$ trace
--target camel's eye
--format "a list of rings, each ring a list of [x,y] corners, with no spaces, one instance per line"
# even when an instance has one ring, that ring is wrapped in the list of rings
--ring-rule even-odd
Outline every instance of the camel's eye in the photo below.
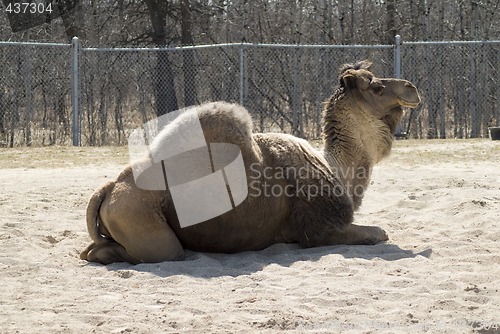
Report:
[[[382,94],[383,91],[385,87],[382,83],[374,82],[372,82],[371,85],[372,90],[374,94]]]

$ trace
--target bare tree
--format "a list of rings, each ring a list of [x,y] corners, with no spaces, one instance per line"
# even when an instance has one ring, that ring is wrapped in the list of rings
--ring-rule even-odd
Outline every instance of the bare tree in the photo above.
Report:
[[[389,44],[394,44],[394,39],[397,33],[396,24],[396,7],[395,0],[387,0],[386,3],[386,16],[387,14],[386,25],[387,37],[386,42]]]
[[[148,9],[152,27],[152,39],[155,45],[160,49],[157,53],[157,59],[156,70],[154,78],[156,115],[159,116],[178,109],[178,105],[174,83],[174,76],[171,64],[166,50],[160,50],[167,46],[167,42],[166,21],[168,2],[160,0],[145,0]]]
[[[184,106],[190,106],[195,104],[196,100],[195,81],[196,71],[194,63],[194,55],[193,50],[187,50],[182,51],[183,63],[184,87]],[[194,45],[194,41],[192,31],[192,15],[189,0],[181,0],[180,6],[181,16],[181,41],[184,46]]]

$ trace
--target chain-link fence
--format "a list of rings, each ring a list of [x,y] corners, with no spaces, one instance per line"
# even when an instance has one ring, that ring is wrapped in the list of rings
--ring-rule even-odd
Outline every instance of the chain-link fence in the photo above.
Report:
[[[411,119],[406,125],[411,135],[418,138],[463,138],[488,137],[488,127],[499,126],[500,120],[500,41],[489,42],[448,42],[406,43],[402,45],[402,76],[411,81],[419,88],[424,102],[418,112],[414,112]]]
[[[55,44],[42,44],[0,43],[0,146],[8,146],[29,145],[33,143],[44,145],[67,143],[71,135],[70,75],[71,54],[69,45]]]
[[[421,92],[424,102],[418,109],[406,114],[399,131],[413,138],[451,138],[486,137],[488,126],[499,126],[499,41],[482,42],[404,43],[400,47],[389,45],[363,46],[318,46],[231,44],[159,49],[127,49],[81,48],[75,39],[74,45],[0,42],[0,67],[3,75],[0,79],[0,146],[68,144],[97,145],[126,144],[129,132],[153,118],[166,112],[207,101],[224,100],[243,104],[252,114],[257,131],[281,131],[312,139],[319,138],[322,104],[332,93],[337,83],[337,69],[341,64],[367,58],[374,62],[373,71],[378,76],[397,76],[400,70],[402,77],[415,83]]]
[[[80,105],[81,143],[91,145],[124,144],[130,131],[157,116],[181,108],[211,100],[239,101],[239,50],[233,47],[210,47],[210,48],[170,50],[142,49],[83,49],[81,56],[81,86]]]

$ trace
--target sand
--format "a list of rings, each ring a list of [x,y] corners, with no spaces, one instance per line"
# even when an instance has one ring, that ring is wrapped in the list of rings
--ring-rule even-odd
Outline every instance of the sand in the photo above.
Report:
[[[126,161],[126,149],[86,148],[0,149],[0,333],[235,333],[271,333],[275,332],[308,333],[500,333],[500,143],[487,140],[451,141],[398,141],[391,157],[376,167],[361,210],[356,217],[357,223],[381,226],[390,234],[390,242],[373,246],[338,246],[303,249],[295,245],[276,245],[262,251],[231,255],[188,252],[186,261],[135,265],[122,263],[105,266],[79,260],[78,254],[89,242],[84,219],[87,201],[95,188],[117,175]]]

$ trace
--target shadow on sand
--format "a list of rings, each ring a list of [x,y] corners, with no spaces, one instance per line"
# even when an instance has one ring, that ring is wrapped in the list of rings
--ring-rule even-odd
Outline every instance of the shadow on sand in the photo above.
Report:
[[[394,261],[419,257],[430,258],[433,249],[428,249],[418,252],[403,249],[393,244],[380,244],[372,246],[328,246],[305,249],[296,244],[277,244],[260,251],[243,252],[235,254],[205,253],[186,251],[186,260],[180,261],[133,265],[125,263],[116,263],[105,266],[109,271],[128,270],[151,273],[160,277],[167,277],[177,275],[185,275],[202,278],[209,278],[227,276],[237,277],[243,275],[247,275],[261,271],[268,265],[275,264],[285,267],[289,267],[295,263],[302,261],[307,262],[315,262],[326,256],[339,255],[331,258],[330,264],[335,267],[335,262],[345,259],[363,259],[368,260],[379,259],[385,261]]]

